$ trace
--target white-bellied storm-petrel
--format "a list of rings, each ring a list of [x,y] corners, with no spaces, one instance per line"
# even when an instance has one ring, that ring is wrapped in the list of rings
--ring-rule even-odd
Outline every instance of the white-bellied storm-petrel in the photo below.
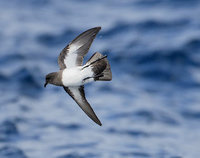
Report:
[[[58,58],[58,62],[60,69],[58,72],[53,72],[46,75],[46,81],[44,87],[49,83],[58,86],[62,86],[67,93],[71,96],[84,112],[96,123],[101,126],[102,125],[92,108],[86,99],[84,91],[84,84],[95,81],[108,81],[112,80],[112,75],[111,71],[110,66],[106,57],[101,54],[97,52],[93,54],[91,58],[89,59],[85,65],[82,65],[84,56],[86,55],[96,35],[102,27],[95,27],[84,32],[77,37],[63,49]]]

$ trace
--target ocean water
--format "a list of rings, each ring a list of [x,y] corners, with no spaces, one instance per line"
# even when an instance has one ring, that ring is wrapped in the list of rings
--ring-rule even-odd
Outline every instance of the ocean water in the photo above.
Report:
[[[200,157],[200,19],[200,0],[129,0],[123,1],[105,0],[97,1],[87,0],[83,1],[79,0],[14,0],[10,1],[0,0],[0,158],[196,158]],[[102,28],[85,59],[85,61],[96,51],[107,54],[112,68],[113,78],[112,82],[97,82],[85,86],[86,96],[103,124],[102,128],[92,122],[81,110],[71,98],[60,87],[50,86],[43,89],[45,74],[58,70],[57,57],[61,50],[80,33],[95,26],[101,26]]]

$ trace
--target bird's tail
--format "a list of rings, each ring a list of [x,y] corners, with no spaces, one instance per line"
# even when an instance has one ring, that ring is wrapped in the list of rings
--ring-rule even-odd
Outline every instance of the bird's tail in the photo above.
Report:
[[[97,81],[108,81],[112,80],[112,75],[110,65],[108,61],[107,56],[103,56],[101,53],[97,52],[87,61],[86,65],[87,67],[87,65],[92,67],[92,71],[94,72],[94,80]]]

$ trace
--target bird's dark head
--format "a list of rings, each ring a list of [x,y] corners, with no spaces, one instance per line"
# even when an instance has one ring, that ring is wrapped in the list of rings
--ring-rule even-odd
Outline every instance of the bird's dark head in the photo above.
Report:
[[[51,83],[49,84],[53,84],[55,79],[57,75],[57,72],[53,72],[46,75],[46,77],[44,87],[48,86],[47,85],[47,84]]]

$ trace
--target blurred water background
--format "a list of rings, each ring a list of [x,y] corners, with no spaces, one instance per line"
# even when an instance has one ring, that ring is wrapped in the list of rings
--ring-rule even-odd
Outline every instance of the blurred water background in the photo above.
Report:
[[[0,158],[196,158],[200,157],[200,20],[200,0],[128,0],[124,1],[104,0],[99,1],[87,0],[14,0],[10,1],[0,0]],[[113,82],[98,82],[85,86],[87,98],[104,125],[100,128],[88,118],[68,95],[60,87],[50,86],[43,88],[45,74],[58,70],[57,57],[61,50],[74,38],[82,32],[96,26],[102,26],[102,29],[95,40],[87,56],[86,60],[96,51],[107,54],[112,67],[113,77]]]

